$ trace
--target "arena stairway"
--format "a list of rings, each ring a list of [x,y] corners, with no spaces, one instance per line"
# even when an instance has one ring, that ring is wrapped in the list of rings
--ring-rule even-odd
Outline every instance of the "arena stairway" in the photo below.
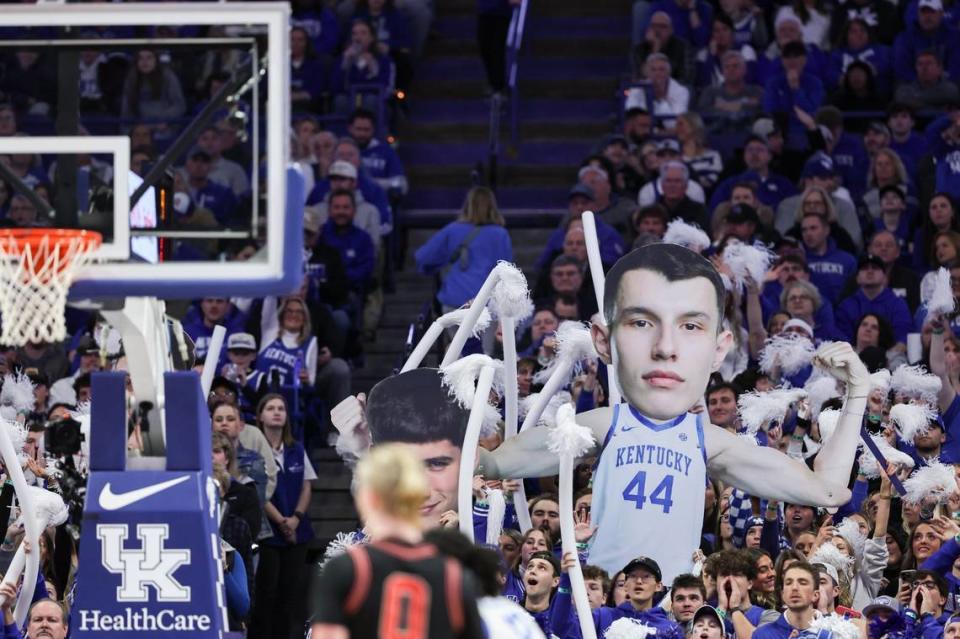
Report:
[[[533,266],[551,229],[565,210],[566,193],[575,180],[579,162],[616,123],[615,95],[620,74],[628,68],[630,0],[538,0],[531,2],[521,60],[520,142],[517,148],[509,148],[509,127],[505,118],[501,130],[502,149],[497,194],[513,243],[514,257],[533,285]],[[401,365],[408,329],[434,294],[434,278],[416,273],[412,254],[440,227],[456,218],[477,165],[487,161],[489,106],[485,76],[475,40],[475,0],[447,0],[437,3],[437,17],[408,99],[407,113],[398,130],[398,149],[412,186],[404,204],[407,252],[402,269],[394,272],[395,292],[385,295],[385,309],[375,342],[366,344],[364,366],[353,371],[353,392],[365,392]],[[310,451],[317,472],[309,514],[317,537],[310,547],[320,554],[336,533],[355,530],[358,524],[350,489],[351,474],[331,448]],[[428,357],[424,365],[438,365],[435,357]]]

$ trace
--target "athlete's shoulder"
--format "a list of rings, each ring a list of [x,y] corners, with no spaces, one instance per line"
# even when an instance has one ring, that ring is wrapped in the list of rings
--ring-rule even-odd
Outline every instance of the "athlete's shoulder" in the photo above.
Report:
[[[614,407],[605,406],[577,414],[576,421],[581,425],[589,428],[601,442],[611,424],[614,414]]]

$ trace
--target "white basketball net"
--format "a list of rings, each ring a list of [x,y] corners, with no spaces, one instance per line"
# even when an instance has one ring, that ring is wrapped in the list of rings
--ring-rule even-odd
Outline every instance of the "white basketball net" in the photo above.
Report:
[[[29,342],[58,342],[66,339],[65,308],[67,295],[74,276],[78,269],[88,262],[99,242],[86,235],[67,238],[43,236],[35,246],[0,233],[0,343],[13,346],[21,346]]]

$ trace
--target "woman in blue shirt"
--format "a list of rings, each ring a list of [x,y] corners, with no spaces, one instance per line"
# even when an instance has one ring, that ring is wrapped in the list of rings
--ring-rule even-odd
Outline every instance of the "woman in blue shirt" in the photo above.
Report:
[[[458,219],[444,227],[417,250],[415,256],[418,272],[430,274],[447,270],[442,276],[442,284],[437,296],[446,311],[458,308],[476,295],[494,266],[501,260],[512,261],[512,244],[505,226],[505,221],[498,209],[494,193],[487,187],[474,187],[467,194],[462,213]]]

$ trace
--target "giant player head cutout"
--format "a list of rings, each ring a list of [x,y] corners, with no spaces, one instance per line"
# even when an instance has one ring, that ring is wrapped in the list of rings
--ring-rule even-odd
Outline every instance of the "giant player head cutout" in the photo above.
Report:
[[[622,257],[607,274],[603,310],[607,326],[592,325],[594,344],[603,361],[614,366],[625,398],[643,413],[655,419],[670,419],[686,412],[703,397],[710,375],[720,367],[732,343],[732,333],[722,329],[725,289],[719,274],[710,262],[697,253],[678,245],[662,243],[644,246]]]

